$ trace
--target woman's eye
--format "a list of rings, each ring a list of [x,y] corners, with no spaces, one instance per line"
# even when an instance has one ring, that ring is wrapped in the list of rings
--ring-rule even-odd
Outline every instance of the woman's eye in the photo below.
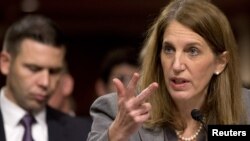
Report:
[[[170,54],[174,53],[174,48],[170,46],[163,46],[163,49],[165,53]]]
[[[194,47],[190,47],[192,48],[189,48],[188,52],[191,56],[195,56],[199,54],[199,52],[198,48]]]

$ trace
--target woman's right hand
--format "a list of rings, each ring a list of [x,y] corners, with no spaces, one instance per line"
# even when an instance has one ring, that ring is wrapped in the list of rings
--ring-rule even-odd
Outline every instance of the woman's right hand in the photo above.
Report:
[[[158,87],[158,83],[154,82],[152,83],[138,95],[136,95],[136,86],[139,79],[139,74],[135,72],[127,87],[125,87],[123,83],[118,79],[117,78],[113,79],[113,82],[117,90],[118,98],[118,112],[116,117],[114,121],[109,128],[109,140],[112,141],[127,141],[131,136],[134,133],[141,127],[144,121],[148,120],[150,116],[151,105],[148,101],[147,103],[146,101],[150,96]]]

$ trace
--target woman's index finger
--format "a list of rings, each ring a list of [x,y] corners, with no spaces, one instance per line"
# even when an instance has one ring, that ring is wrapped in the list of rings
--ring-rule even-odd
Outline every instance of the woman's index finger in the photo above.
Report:
[[[153,94],[158,87],[158,83],[154,82],[152,83],[138,95],[137,96],[137,103],[142,103],[149,98],[151,94]]]

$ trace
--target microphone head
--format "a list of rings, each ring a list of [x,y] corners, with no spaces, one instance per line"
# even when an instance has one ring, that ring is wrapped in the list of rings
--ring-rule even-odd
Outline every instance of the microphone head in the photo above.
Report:
[[[193,109],[191,112],[191,115],[193,119],[197,121],[202,122],[203,118],[203,116],[201,112],[199,112],[201,111],[197,109]]]

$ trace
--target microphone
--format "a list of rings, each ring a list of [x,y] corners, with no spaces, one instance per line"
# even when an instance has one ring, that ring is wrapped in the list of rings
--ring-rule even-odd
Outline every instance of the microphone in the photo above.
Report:
[[[207,127],[203,120],[204,117],[200,110],[196,109],[194,109],[191,111],[191,115],[193,119],[201,123],[203,127],[204,128],[206,133],[207,133]]]

